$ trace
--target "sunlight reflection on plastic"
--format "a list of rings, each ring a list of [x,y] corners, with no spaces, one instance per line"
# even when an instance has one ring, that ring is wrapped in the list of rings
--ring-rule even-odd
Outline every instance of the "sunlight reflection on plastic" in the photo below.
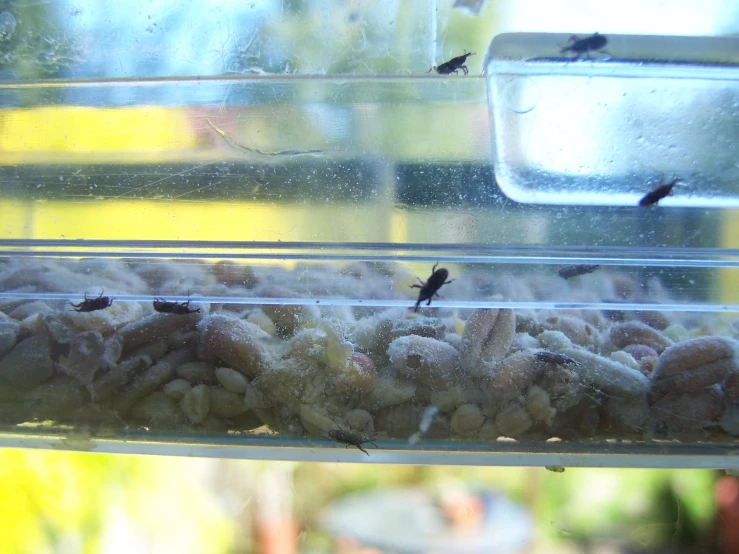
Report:
[[[519,77],[512,80],[504,87],[503,94],[503,98],[509,109],[518,114],[524,114],[533,110],[537,104],[539,99],[539,91],[537,86],[533,80],[526,77]]]

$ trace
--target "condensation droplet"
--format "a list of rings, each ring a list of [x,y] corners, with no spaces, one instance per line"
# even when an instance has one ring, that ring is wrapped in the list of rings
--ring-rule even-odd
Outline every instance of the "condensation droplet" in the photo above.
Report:
[[[533,110],[537,104],[539,99],[539,92],[538,87],[534,81],[527,77],[517,77],[506,84],[503,90],[503,99],[509,109],[518,114],[524,114]]]
[[[8,11],[2,11],[0,14],[0,40],[10,40],[15,32],[16,26],[16,20],[14,16]]]

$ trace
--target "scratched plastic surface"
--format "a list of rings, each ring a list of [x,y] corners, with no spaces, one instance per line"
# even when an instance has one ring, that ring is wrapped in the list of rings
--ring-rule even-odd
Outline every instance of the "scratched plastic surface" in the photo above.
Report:
[[[6,84],[0,91],[3,117],[0,270],[0,445],[282,459],[393,463],[717,467],[737,467],[736,342],[739,332],[737,211],[730,207],[520,205],[496,187],[484,77],[423,75],[415,76],[249,77],[144,81],[64,81],[40,85]],[[673,381],[652,373],[652,367],[669,347],[701,349],[707,339],[714,359],[703,359],[672,392]],[[416,313],[417,277],[426,282],[437,262],[453,280]],[[338,427],[359,434],[368,453],[326,439]],[[85,296],[110,296],[114,304],[97,312],[72,312]],[[153,299],[190,303],[191,315],[156,314]],[[565,280],[558,272],[571,264],[597,265],[601,268]]]
[[[568,35],[523,33],[498,35],[491,44],[486,62],[491,115],[495,125],[495,166],[498,183],[509,197],[519,202],[543,204],[623,206],[636,204],[641,197],[660,184],[679,177],[680,183],[662,204],[666,206],[702,207],[739,205],[739,61],[739,38],[607,35],[605,47],[591,51],[586,41],[578,52],[560,50],[573,44]]]

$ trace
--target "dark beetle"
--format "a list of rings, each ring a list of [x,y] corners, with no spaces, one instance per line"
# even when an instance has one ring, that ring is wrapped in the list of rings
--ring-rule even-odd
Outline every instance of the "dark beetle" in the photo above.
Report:
[[[561,278],[568,279],[577,276],[588,274],[593,272],[597,270],[602,266],[598,265],[593,265],[584,264],[580,265],[567,265],[561,266],[558,270],[558,274]]]
[[[625,311],[618,309],[603,309],[604,316],[609,319],[618,322],[627,320],[627,315]],[[606,299],[602,300],[603,303],[618,304],[622,302],[619,300],[615,300]]]
[[[170,313],[179,315],[183,315],[193,313],[200,313],[200,309],[189,309],[190,300],[181,303],[173,302],[168,302],[161,298],[155,298],[153,302],[153,307],[157,312],[164,313]]]
[[[540,351],[535,353],[536,359],[545,363],[549,363],[557,365],[570,365],[579,366],[578,362],[570,357],[563,354],[547,351]]]
[[[379,448],[374,442],[374,436],[369,437],[356,432],[339,429],[337,430],[329,430],[327,439],[340,443],[345,444],[347,448],[350,446],[354,446],[369,456],[368,452],[362,447],[362,444],[367,443],[372,444],[375,448]]]
[[[418,279],[421,284],[419,285],[415,284],[410,286],[410,288],[420,288],[419,296],[414,308],[414,312],[417,312],[419,306],[423,301],[427,300],[427,306],[429,306],[433,297],[438,296],[441,298],[437,291],[445,284],[450,284],[452,280],[446,281],[448,274],[448,270],[444,268],[436,269],[438,262],[432,267],[432,274],[425,283]]]
[[[648,207],[657,204],[662,199],[671,194],[673,188],[680,180],[678,177],[667,183],[662,183],[655,189],[646,195],[640,200],[638,205],[641,207]]]
[[[80,312],[90,312],[104,309],[112,305],[113,299],[103,295],[104,291],[103,291],[98,298],[88,299],[86,293],[85,293],[83,302],[76,304],[70,302],[71,306],[73,306],[73,311]]]
[[[427,73],[430,73],[433,69],[437,74],[448,75],[446,74],[457,73],[461,69],[466,76],[468,73],[468,69],[465,63],[468,56],[475,55],[475,53],[465,53],[462,55],[454,58],[437,66],[432,66]]]
[[[588,53],[591,51],[596,51],[603,52],[602,49],[608,42],[606,37],[596,32],[592,35],[582,39],[578,39],[577,35],[572,35],[569,40],[569,44],[561,49],[560,53],[572,52],[572,53],[576,54],[574,59],[577,59],[584,54],[585,56],[590,57]]]

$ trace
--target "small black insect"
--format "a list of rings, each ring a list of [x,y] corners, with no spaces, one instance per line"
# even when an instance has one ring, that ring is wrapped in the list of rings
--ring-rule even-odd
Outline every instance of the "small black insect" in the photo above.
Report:
[[[563,354],[547,351],[540,351],[535,353],[535,357],[540,361],[547,363],[551,363],[557,365],[570,365],[579,366],[578,362],[570,357]]]
[[[625,311],[617,309],[604,309],[603,312],[605,317],[613,321],[619,322],[627,320],[627,315]],[[619,300],[615,300],[606,299],[602,300],[603,303],[618,304],[622,302]]]
[[[369,453],[361,446],[366,443],[373,445],[376,448],[380,448],[373,442],[375,439],[374,435],[369,437],[356,432],[339,429],[329,430],[327,439],[338,443],[345,444],[347,448],[350,446],[354,446],[369,456]]]
[[[454,58],[437,66],[432,66],[427,73],[430,73],[432,70],[439,74],[445,75],[453,73],[457,73],[461,69],[466,76],[468,73],[468,69],[465,63],[468,56],[475,55],[475,53],[465,53],[462,55]]]
[[[562,48],[560,52],[562,54],[567,52],[571,52],[575,54],[574,60],[579,59],[583,54],[590,59],[589,52],[593,51],[597,51],[601,53],[606,53],[601,49],[605,47],[608,41],[606,37],[596,32],[592,35],[588,37],[580,39],[575,35],[570,36],[568,45]]]
[[[448,274],[448,270],[444,268],[436,269],[438,262],[432,267],[432,274],[425,283],[419,279],[420,285],[415,284],[410,286],[410,288],[420,288],[419,296],[414,308],[414,312],[418,311],[419,306],[423,301],[427,300],[427,306],[429,306],[433,297],[438,296],[441,298],[437,291],[445,284],[450,284],[453,280],[446,281]]]
[[[558,274],[561,278],[566,279],[574,277],[591,273],[597,270],[602,266],[598,265],[593,265],[583,264],[581,265],[565,265],[561,266],[558,270]]]
[[[73,311],[80,312],[90,312],[104,309],[112,305],[114,299],[103,295],[104,291],[96,298],[88,299],[86,293],[85,293],[83,302],[76,304],[70,302],[71,306],[73,306]]]
[[[200,313],[200,309],[189,309],[190,300],[181,303],[165,301],[163,298],[155,298],[153,302],[153,307],[157,312],[164,313],[170,313],[179,315],[183,315],[193,313]]]
[[[671,182],[667,183],[661,182],[657,188],[647,194],[640,200],[638,205],[641,207],[648,207],[657,204],[662,199],[671,194],[673,187],[681,180],[678,178],[674,178]]]

